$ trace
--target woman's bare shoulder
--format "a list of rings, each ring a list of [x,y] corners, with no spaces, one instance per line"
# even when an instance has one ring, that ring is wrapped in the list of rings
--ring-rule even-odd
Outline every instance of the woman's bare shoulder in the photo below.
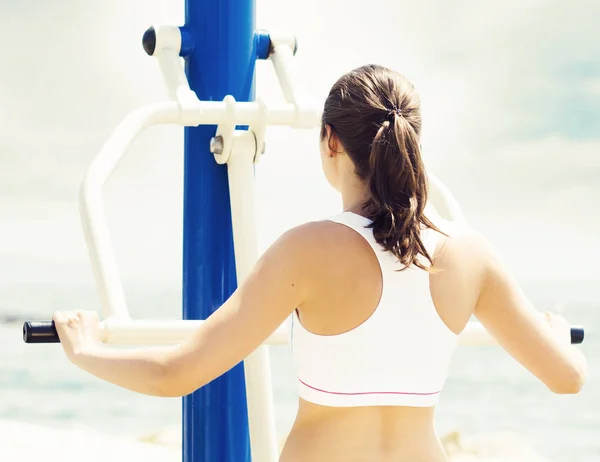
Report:
[[[286,247],[290,245],[298,249],[300,258],[309,259],[314,267],[330,262],[340,263],[341,261],[354,258],[356,253],[360,253],[369,247],[368,242],[354,230],[342,224],[328,220],[320,220],[305,223],[292,228],[283,234],[278,240]]]

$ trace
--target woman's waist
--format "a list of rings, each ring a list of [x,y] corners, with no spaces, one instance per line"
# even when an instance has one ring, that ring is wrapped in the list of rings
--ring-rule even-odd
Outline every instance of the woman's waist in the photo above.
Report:
[[[381,432],[390,428],[393,434],[397,430],[408,431],[415,428],[421,431],[428,429],[434,432],[434,421],[435,407],[385,406],[367,406],[337,407],[317,404],[300,398],[295,425],[300,426],[308,425],[312,428],[316,425],[327,426],[332,426],[349,430],[361,430],[365,428],[375,428],[380,427]]]
[[[444,462],[446,458],[435,431],[433,418],[434,408],[414,408],[394,406],[338,408],[322,406],[301,400],[296,420],[287,440],[282,462],[298,462],[306,460],[349,461],[363,462],[380,461],[411,461]]]

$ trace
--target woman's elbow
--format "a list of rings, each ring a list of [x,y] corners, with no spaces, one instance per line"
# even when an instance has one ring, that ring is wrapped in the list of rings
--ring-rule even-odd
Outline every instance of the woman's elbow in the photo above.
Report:
[[[168,362],[163,365],[159,379],[156,384],[156,396],[169,398],[182,397],[189,395],[202,386],[203,385],[193,385],[185,374],[180,373],[176,363],[170,363]]]
[[[553,393],[560,394],[576,394],[581,391],[587,379],[587,373],[584,367],[575,368],[568,373],[563,374],[560,380],[555,383],[547,385],[548,387]]]

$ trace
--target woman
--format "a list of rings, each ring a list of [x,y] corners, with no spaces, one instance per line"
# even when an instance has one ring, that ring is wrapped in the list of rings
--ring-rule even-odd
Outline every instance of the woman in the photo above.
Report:
[[[93,312],[55,313],[54,320],[66,354],[79,367],[103,379],[137,392],[158,396],[182,396],[192,392],[230,369],[257,348],[289,315],[293,315],[292,348],[298,374],[299,411],[280,458],[282,462],[332,462],[443,461],[447,460],[434,429],[434,413],[457,337],[474,314],[507,351],[556,393],[578,393],[586,379],[586,361],[570,343],[570,326],[562,317],[537,313],[485,241],[474,231],[446,223],[427,209],[427,179],[420,152],[421,117],[418,97],[412,85],[400,74],[379,66],[364,66],[345,75],[335,83],[325,103],[321,135],[321,157],[326,180],[342,194],[344,212],[325,221],[308,223],[283,234],[264,254],[243,284],[188,340],[173,348],[117,351],[105,349],[99,341],[98,318]]]

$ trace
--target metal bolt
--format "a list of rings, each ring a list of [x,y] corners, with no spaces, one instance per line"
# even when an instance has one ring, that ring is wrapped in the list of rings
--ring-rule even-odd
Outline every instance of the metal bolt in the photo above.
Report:
[[[221,136],[216,136],[218,137],[213,137],[211,138],[209,147],[210,151],[214,154],[220,155],[223,151],[224,145],[223,137]]]

